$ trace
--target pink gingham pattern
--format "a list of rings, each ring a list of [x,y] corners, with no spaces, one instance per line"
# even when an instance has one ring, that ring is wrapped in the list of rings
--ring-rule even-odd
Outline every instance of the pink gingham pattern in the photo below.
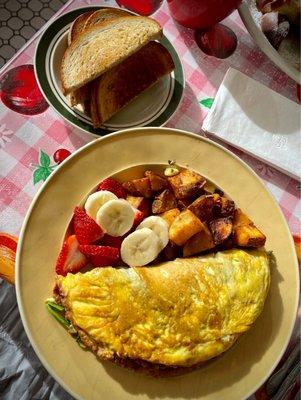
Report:
[[[278,69],[256,46],[244,27],[238,13],[234,13],[224,21],[236,34],[239,41],[237,49],[233,55],[224,61],[204,55],[197,46],[193,37],[193,32],[174,23],[169,14],[167,4],[166,3],[153,15],[163,26],[165,34],[174,45],[183,63],[186,81],[186,85],[183,100],[178,110],[167,125],[201,134],[201,123],[209,110],[199,102],[207,98],[213,98],[228,68],[232,66],[296,102],[296,83]],[[59,148],[66,148],[72,152],[94,138],[67,124],[50,106],[44,113],[33,116],[20,115],[7,108],[0,101],[0,177],[1,181],[0,202],[0,230],[12,234],[18,234],[24,217],[32,199],[42,183],[33,184],[33,171],[39,160],[40,149],[51,156]],[[301,204],[300,199],[300,184],[296,181],[239,150],[230,148],[260,176],[279,204],[287,221],[292,233],[298,233],[300,229]],[[0,71],[0,77],[13,67],[25,64],[33,64],[35,47],[41,31]],[[116,6],[115,1],[71,0],[55,16],[81,6],[102,5]],[[263,389],[251,398],[263,399],[268,398]]]

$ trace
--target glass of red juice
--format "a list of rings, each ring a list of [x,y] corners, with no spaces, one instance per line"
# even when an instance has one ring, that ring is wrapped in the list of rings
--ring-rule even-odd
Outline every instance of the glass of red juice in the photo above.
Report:
[[[121,7],[125,8],[136,13],[140,15],[147,16],[148,16],[152,14],[160,7],[163,0],[116,0],[117,4]]]
[[[171,16],[180,24],[186,27],[194,29],[208,29],[225,18],[237,8],[241,1],[242,0],[167,0]]]

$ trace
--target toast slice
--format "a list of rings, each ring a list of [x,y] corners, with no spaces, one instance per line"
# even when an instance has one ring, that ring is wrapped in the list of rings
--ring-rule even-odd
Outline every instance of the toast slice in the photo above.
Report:
[[[85,30],[66,50],[62,60],[61,69],[61,77],[62,87],[64,95],[68,94],[96,78],[115,66],[137,51],[149,42],[162,36],[162,28],[156,21],[148,17],[134,16],[130,18],[126,16],[117,18],[116,20],[103,23],[101,27],[93,26]]]
[[[82,32],[85,26],[85,24],[88,19],[91,15],[95,13],[94,11],[88,11],[90,12],[86,12],[80,15],[74,20],[69,29],[68,36],[68,46],[70,46],[71,42],[75,40]]]
[[[110,8],[104,8],[93,12],[93,11],[82,14],[77,18],[71,26],[69,31],[68,40],[68,44],[70,47],[71,42],[78,38],[81,33],[86,29],[94,25],[100,26],[104,23],[114,20],[121,16],[132,16],[132,14],[122,10]],[[90,115],[90,100],[91,96],[89,83],[70,93],[70,101],[71,107],[81,104],[83,108],[84,112]]]
[[[85,20],[84,29],[86,29],[90,27],[98,25],[102,25],[103,22],[112,21],[116,19],[116,17],[124,16],[133,17],[133,15],[126,11],[120,9],[110,8],[103,8],[105,9],[101,9],[94,12]]]
[[[116,66],[108,71],[99,78],[92,82],[91,99],[91,116],[94,128],[98,127],[145,90],[157,82],[160,78],[169,73],[174,69],[174,64],[171,56],[166,48],[161,44],[157,42],[151,42]]]

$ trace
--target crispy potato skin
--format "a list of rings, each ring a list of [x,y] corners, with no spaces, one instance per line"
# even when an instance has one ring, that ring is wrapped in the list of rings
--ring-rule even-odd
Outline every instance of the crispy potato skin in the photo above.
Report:
[[[180,210],[178,208],[174,208],[174,209],[169,210],[161,214],[158,215],[163,218],[167,223],[169,227],[171,226],[175,218],[180,214]]]
[[[169,183],[168,183],[167,179],[157,174],[152,171],[145,171],[144,175],[148,178],[150,182],[151,190],[155,192],[162,190],[169,187]]]
[[[235,209],[235,202],[223,196],[221,197],[220,212],[220,216],[225,217],[229,217],[229,216],[233,217]]]
[[[138,196],[127,195],[126,200],[135,208],[144,213],[144,218],[150,215],[151,209],[151,205],[150,200],[144,197],[140,196],[136,197]]]
[[[149,179],[146,177],[147,178],[136,179],[126,182],[125,181],[122,185],[127,192],[131,195],[136,196],[142,196],[147,198],[152,197],[152,192]]]
[[[215,200],[213,195],[203,195],[198,198],[190,205],[189,204],[188,209],[194,213],[202,222],[206,222],[212,220],[213,218],[213,212],[215,204]]]
[[[215,244],[218,245],[222,243],[230,237],[232,233],[233,225],[232,218],[230,217],[226,217],[224,218],[220,218],[212,220],[209,224],[210,225],[210,229],[212,233],[214,240]]]
[[[236,245],[243,247],[260,247],[265,245],[266,237],[254,224],[240,209],[236,209],[234,213],[233,228],[234,229],[233,236],[233,240]]]
[[[186,242],[183,248],[183,256],[186,257],[208,250],[213,249],[215,246],[214,240],[212,235],[206,224],[204,224],[204,229],[193,236]]]
[[[185,210],[180,213],[175,219],[171,225],[169,231],[169,237],[171,241],[179,246],[182,246],[189,239],[194,235],[204,229],[204,224],[189,210]]]
[[[154,214],[158,214],[163,213],[169,210],[173,209],[177,207],[177,203],[174,195],[172,191],[166,188],[163,192],[156,196],[152,204],[152,213]]]
[[[199,174],[198,174],[193,171],[186,169],[180,171],[177,175],[167,178],[174,192],[177,199],[183,199],[191,197],[195,197],[201,193],[206,182],[206,179]]]

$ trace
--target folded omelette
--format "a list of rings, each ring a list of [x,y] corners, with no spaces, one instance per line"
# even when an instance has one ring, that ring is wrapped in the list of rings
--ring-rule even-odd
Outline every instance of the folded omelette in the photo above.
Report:
[[[240,334],[247,331],[262,311],[269,286],[270,276],[268,254],[262,250],[253,250],[247,251],[236,249],[188,259],[182,258],[152,266],[129,268],[95,268],[88,272],[57,276],[55,293],[57,299],[65,306],[66,315],[80,335],[83,342],[101,358],[111,360],[136,360],[165,367],[190,367],[217,356],[232,346]]]

